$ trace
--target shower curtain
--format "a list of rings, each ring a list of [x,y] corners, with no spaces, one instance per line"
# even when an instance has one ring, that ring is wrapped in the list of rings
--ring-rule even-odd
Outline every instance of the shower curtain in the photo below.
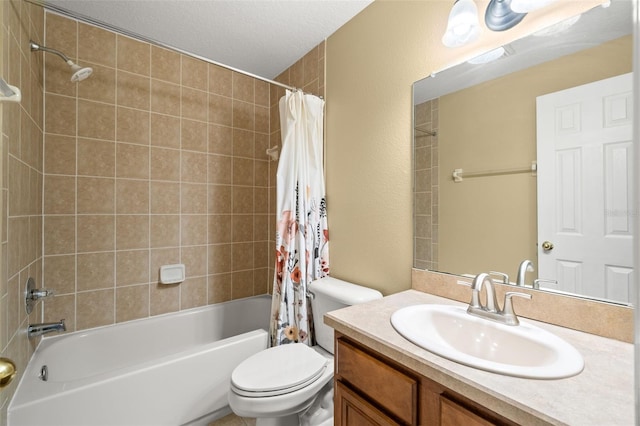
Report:
[[[310,345],[314,344],[310,303],[307,297],[307,286],[311,281],[326,276],[329,271],[329,256],[327,218],[323,166],[323,116],[324,102],[321,98],[298,91],[288,91],[279,102],[282,141],[282,149],[277,171],[277,202],[276,253],[270,330],[271,346],[299,342]]]

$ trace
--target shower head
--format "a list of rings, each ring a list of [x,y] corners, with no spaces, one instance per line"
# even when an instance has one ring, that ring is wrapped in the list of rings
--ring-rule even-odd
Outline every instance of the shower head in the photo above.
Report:
[[[71,82],[78,82],[86,79],[92,74],[93,70],[91,67],[82,67],[70,61],[66,63],[68,63],[71,67],[74,72],[71,77]]]
[[[78,82],[83,80],[89,77],[92,73],[93,69],[89,67],[81,67],[73,62],[65,55],[61,52],[57,50],[40,45],[30,40],[30,51],[42,51],[55,54],[64,60],[71,68],[73,72],[70,80],[73,82]]]

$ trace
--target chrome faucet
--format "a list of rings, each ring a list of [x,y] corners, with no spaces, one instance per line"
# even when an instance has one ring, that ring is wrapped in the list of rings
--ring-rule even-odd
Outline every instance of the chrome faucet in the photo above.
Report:
[[[472,298],[468,309],[468,313],[472,313],[471,310],[478,310],[489,313],[497,313],[497,301],[495,293],[493,280],[488,273],[481,273],[476,276],[473,281],[471,286],[472,292]],[[486,289],[487,298],[486,307],[482,306],[480,299],[480,293],[483,287]]]
[[[526,272],[533,272],[534,270],[533,264],[532,261],[528,260],[523,260],[520,264],[518,270],[516,280],[516,285],[519,286],[524,286],[525,284],[525,278]]]
[[[50,297],[54,295],[54,291],[45,289],[37,289],[35,281],[32,277],[29,277],[26,284],[25,299],[25,308],[27,315],[31,314],[35,305],[38,300],[45,298]]]
[[[46,334],[53,332],[59,332],[66,331],[66,327],[63,318],[58,322],[47,323],[37,324],[32,324],[28,326],[27,333],[29,338],[38,336]]]
[[[512,297],[521,297],[531,299],[532,295],[516,292],[506,292],[502,311],[500,309],[496,297],[493,280],[489,274],[485,273],[481,273],[476,276],[471,284],[472,296],[467,312],[472,315],[492,320],[508,325],[518,325],[519,321],[513,308]],[[480,300],[480,293],[483,287],[486,289],[486,306],[483,306]]]

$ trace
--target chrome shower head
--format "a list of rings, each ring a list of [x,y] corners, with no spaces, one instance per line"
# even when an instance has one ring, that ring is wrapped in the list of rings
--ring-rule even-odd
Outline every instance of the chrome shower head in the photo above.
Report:
[[[64,60],[71,68],[73,72],[70,80],[73,82],[78,82],[83,80],[89,77],[92,73],[93,69],[89,67],[81,67],[73,62],[65,55],[61,52],[57,50],[40,45],[30,40],[30,51],[42,51],[55,54]]]

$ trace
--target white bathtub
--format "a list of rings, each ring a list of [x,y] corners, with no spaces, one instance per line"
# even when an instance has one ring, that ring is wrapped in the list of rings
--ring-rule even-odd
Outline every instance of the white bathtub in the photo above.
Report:
[[[8,425],[58,426],[88,425],[122,426],[163,425],[203,425],[230,412],[227,397],[231,372],[240,362],[268,346],[268,324],[270,312],[270,296],[259,296],[120,324],[43,339],[31,359],[8,409]],[[44,364],[48,370],[48,380],[44,381],[39,377]]]

